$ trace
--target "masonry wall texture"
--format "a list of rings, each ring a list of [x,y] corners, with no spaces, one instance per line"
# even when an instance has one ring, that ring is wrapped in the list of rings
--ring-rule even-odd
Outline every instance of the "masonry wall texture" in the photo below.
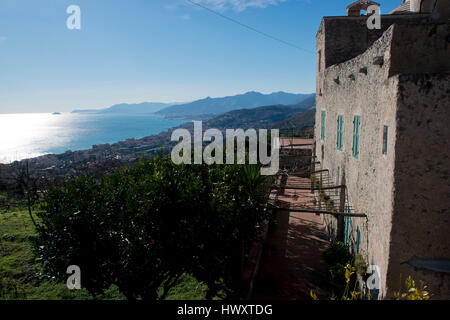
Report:
[[[417,265],[417,260],[439,267],[439,262],[450,258],[450,207],[449,176],[450,150],[449,146],[450,128],[450,74],[440,74],[403,74],[399,76],[399,88],[397,118],[397,127],[394,186],[395,194],[391,238],[391,250],[388,274],[412,275],[415,279],[423,279],[436,297],[450,299],[450,274],[445,272],[435,272]],[[389,291],[398,286],[398,280],[391,276],[387,286]]]
[[[317,42],[317,51],[322,50],[323,61],[322,70],[334,64],[342,63],[363,53],[369,47],[393,24],[421,24],[433,21],[428,14],[410,14],[406,15],[381,15],[381,29],[368,30],[367,25],[367,16],[353,17],[324,17],[322,21],[316,36]]]
[[[361,230],[361,251],[368,263],[378,265],[380,269],[382,288],[385,288],[391,226],[391,217],[393,198],[393,175],[394,153],[389,151],[385,158],[381,151],[382,133],[380,129],[385,125],[391,127],[388,144],[388,150],[395,150],[395,145],[396,80],[388,78],[389,68],[387,63],[381,66],[373,64],[374,57],[383,56],[391,42],[393,30],[392,27],[365,53],[344,63],[327,68],[323,74],[323,96],[316,96],[316,123],[321,124],[321,111],[326,110],[325,140],[318,143],[324,145],[324,152],[318,147],[317,154],[323,168],[329,169],[332,179],[338,184],[346,184],[349,202],[354,212],[367,214],[369,219],[359,218],[352,219],[353,228]],[[354,115],[361,115],[359,156],[357,160],[352,156],[353,122]],[[343,115],[343,151],[337,151],[337,115]],[[330,217],[324,217],[329,228],[334,229],[336,221]],[[315,136],[320,137],[320,125]],[[367,67],[367,74],[359,71]],[[334,80],[339,78],[339,84]]]
[[[450,260],[449,229],[448,137],[450,73],[450,23],[434,22],[426,15],[418,14],[401,16],[382,16],[383,30],[368,30],[365,24],[367,17],[328,17],[323,20],[317,35],[318,58],[315,135],[316,139],[315,153],[323,168],[329,169],[330,178],[337,184],[344,183],[347,188],[348,203],[354,213],[366,213],[369,218],[352,218],[352,239],[356,238],[356,228],[361,232],[361,252],[368,263],[378,265],[381,278],[379,298],[392,297],[393,291],[398,289],[401,275],[411,275],[426,282],[435,298],[449,298],[449,273],[428,270],[418,271],[407,262],[413,259],[438,264],[442,261]],[[353,120],[355,115],[360,115],[359,155],[357,159],[352,156],[353,132]],[[337,149],[337,116],[342,114],[344,123],[342,152]],[[323,218],[332,237],[336,231],[336,219],[329,216]],[[387,156],[382,153],[383,127],[388,126]],[[326,111],[325,140],[321,141],[321,112]]]

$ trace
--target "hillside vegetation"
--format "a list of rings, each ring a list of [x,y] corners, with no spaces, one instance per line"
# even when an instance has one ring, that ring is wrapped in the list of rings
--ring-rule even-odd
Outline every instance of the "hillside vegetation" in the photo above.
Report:
[[[33,243],[37,234],[26,211],[17,210],[0,213],[0,300],[70,300],[91,300],[95,298],[85,289],[71,291],[67,289],[65,280],[57,280],[44,275],[42,262],[36,258],[33,252]],[[166,298],[168,300],[205,300],[207,286],[188,274],[184,274],[169,292]],[[102,294],[97,296],[96,299],[103,300],[122,300],[127,298],[113,285]]]
[[[25,211],[18,209],[0,214],[0,299],[124,299],[189,299],[239,297],[242,289],[240,278],[243,255],[259,237],[265,221],[270,218],[266,206],[266,193],[270,180],[260,175],[260,167],[256,165],[235,166],[219,165],[174,165],[168,156],[161,155],[141,162],[136,166],[123,168],[100,178],[81,176],[69,179],[60,187],[49,187],[45,192],[45,198],[33,209],[36,226]],[[69,265],[77,265],[82,269],[81,291],[69,291],[64,284],[68,277],[66,270]]]
[[[287,130],[291,129],[304,130],[308,128],[313,128],[315,123],[315,107],[306,111],[298,113],[283,120],[278,122],[273,123],[269,126],[272,128],[278,128],[281,130]]]

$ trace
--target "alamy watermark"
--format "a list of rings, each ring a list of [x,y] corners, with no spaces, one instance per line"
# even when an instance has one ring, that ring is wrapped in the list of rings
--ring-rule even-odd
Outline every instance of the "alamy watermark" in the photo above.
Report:
[[[381,20],[380,7],[377,5],[370,5],[367,9],[367,13],[368,17],[367,22],[367,28],[370,30],[376,29],[379,30],[381,29]]]
[[[226,155],[225,164],[245,164],[246,160],[246,143],[248,146],[248,164],[255,164],[259,163],[263,165],[261,169],[261,175],[274,175],[278,172],[279,166],[279,147],[280,145],[278,129],[271,129],[270,155],[268,152],[268,140],[267,129],[260,129],[258,135],[256,129],[225,129],[225,142],[221,131],[214,128],[206,130],[203,134],[202,121],[193,121],[194,125],[193,149],[194,159],[194,164],[223,164],[224,157],[223,154],[225,145]],[[172,149],[171,156],[173,163],[178,164],[192,164],[192,140],[191,133],[186,129],[179,128],[173,131],[170,139],[179,143]],[[210,143],[203,148],[203,142],[210,142]],[[235,156],[235,149],[238,151]]]
[[[366,273],[370,275],[366,281],[367,287],[370,290],[380,290],[380,271],[378,266],[376,265],[369,265],[367,269]]]
[[[73,30],[75,29],[80,30],[81,28],[81,10],[79,6],[75,5],[71,5],[66,9],[66,13],[71,15],[67,18],[66,23],[66,25],[69,30]]]
[[[66,282],[67,288],[70,290],[79,289],[77,290],[81,289],[81,270],[79,266],[75,265],[69,265],[65,273],[70,274]]]

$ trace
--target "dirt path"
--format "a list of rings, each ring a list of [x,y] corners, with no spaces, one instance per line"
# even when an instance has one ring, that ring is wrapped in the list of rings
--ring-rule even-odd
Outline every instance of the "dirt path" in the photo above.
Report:
[[[269,229],[268,239],[263,252],[259,272],[254,285],[252,299],[271,300],[311,300],[310,293],[311,288],[320,298],[329,297],[327,273],[327,267],[322,257],[322,253],[329,247],[325,229],[319,216],[313,213],[304,213],[281,211],[276,213],[277,224]],[[312,199],[312,195],[307,191],[286,190],[284,194],[279,196],[280,200],[293,202],[303,202],[307,199]],[[294,179],[302,178],[289,178],[287,185],[295,183]]]

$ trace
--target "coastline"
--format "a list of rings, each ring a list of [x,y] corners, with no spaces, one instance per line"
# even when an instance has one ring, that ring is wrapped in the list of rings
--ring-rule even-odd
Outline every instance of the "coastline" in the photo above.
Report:
[[[67,113],[59,115],[54,115],[50,113],[26,113],[24,114],[6,114],[0,115],[0,163],[7,164],[27,159],[35,158],[51,154],[63,154],[69,151],[80,151],[92,149],[94,145],[113,144],[121,142],[131,138],[140,139],[159,134],[169,129],[180,125],[188,121],[188,119],[166,119],[158,114],[73,114]]]

